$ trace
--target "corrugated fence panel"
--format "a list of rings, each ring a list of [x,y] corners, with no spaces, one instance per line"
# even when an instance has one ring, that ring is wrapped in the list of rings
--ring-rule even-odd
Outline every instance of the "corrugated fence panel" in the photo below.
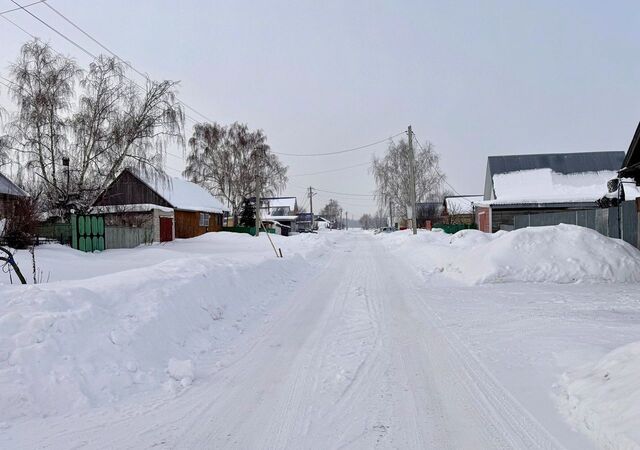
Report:
[[[639,215],[634,201],[622,202],[620,207],[614,207],[603,209],[551,212],[536,214],[526,214],[514,216],[514,228],[518,229],[530,226],[545,226],[561,224],[573,224],[593,229],[606,236],[614,238],[621,238],[632,245],[640,248],[640,229],[638,225]],[[620,208],[620,222],[618,220]]]
[[[638,245],[637,226],[637,212],[635,202],[631,201],[623,203],[621,207],[622,217],[622,238],[630,244],[636,246]]]
[[[519,215],[514,217],[514,228],[516,229],[525,228],[529,226],[530,215]]]
[[[149,244],[153,242],[153,230],[148,228],[115,227],[111,226],[107,226],[105,229],[105,245],[107,249],[128,248],[132,248],[144,244]]]
[[[619,220],[619,212],[617,207],[612,208],[608,208],[609,213],[608,214],[608,236],[614,238],[620,238],[620,231],[621,225],[618,220]]]
[[[604,235],[608,237],[608,209],[597,209],[595,215],[595,230]]]

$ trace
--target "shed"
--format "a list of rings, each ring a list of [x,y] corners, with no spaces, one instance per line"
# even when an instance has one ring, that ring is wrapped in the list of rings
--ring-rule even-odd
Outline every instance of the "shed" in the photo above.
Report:
[[[489,156],[487,164],[483,200],[476,204],[476,221],[482,231],[494,232],[500,229],[512,229],[514,222],[514,216],[521,214],[531,214],[555,211],[592,209],[597,207],[596,201],[601,197],[603,189],[609,179],[615,178],[625,156],[620,150],[601,152],[561,153],[499,156]]]
[[[457,195],[455,196],[447,196],[444,198],[443,205],[442,217],[444,221],[450,223],[471,224],[474,220],[474,214],[475,204],[483,200],[483,195]]]
[[[0,173],[0,218],[8,217],[12,213],[16,203],[21,199],[28,197],[28,194],[14,183],[6,176]]]
[[[208,232],[221,230],[223,214],[227,209],[220,201],[199,185],[177,177],[153,180],[139,176],[129,169],[125,169],[98,197],[93,205],[93,211],[105,214],[106,225],[115,225],[151,228],[153,232],[153,241],[161,242],[179,238],[191,238]]]

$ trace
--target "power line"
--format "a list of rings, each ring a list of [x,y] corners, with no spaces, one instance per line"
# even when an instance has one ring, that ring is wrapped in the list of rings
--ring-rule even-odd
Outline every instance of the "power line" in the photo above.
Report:
[[[46,2],[48,0],[39,0],[23,6],[6,10],[0,12],[0,15],[4,14],[21,10],[24,7],[29,7],[42,3]]]
[[[10,0],[19,7],[13,10],[22,10],[54,32],[70,43],[75,47],[90,57],[94,60],[98,60],[98,57],[81,45],[61,32],[27,9],[28,5],[21,5],[14,0]],[[37,40],[39,38],[26,30],[4,15],[4,13],[0,13],[0,16],[32,38]],[[134,80],[124,75],[124,77],[140,89],[144,91],[144,88]],[[191,120],[196,124],[200,122],[192,117],[185,113],[185,117]],[[192,109],[181,100],[177,99],[179,103]],[[123,60],[114,54],[114,56],[122,61],[126,65],[131,66]],[[62,56],[62,54],[52,49],[58,55]],[[150,80],[147,76],[146,80]],[[49,6],[46,2],[45,5]]]
[[[458,196],[463,198],[470,203],[473,204],[473,202],[472,202],[466,198],[461,194],[446,180],[445,175],[439,172],[438,173],[438,174],[443,182],[453,190]],[[415,137],[416,135],[416,141],[419,147],[424,151],[426,151],[420,142],[420,141],[414,131],[413,133]]]
[[[317,191],[331,194],[348,196],[365,197],[374,197],[374,195],[372,194],[347,193],[338,192],[320,189],[315,187],[313,189]],[[291,185],[295,187],[302,189],[308,189],[294,184]]]
[[[325,156],[341,154],[355,151],[370,147],[387,141],[406,133],[407,132],[403,131],[392,136],[364,145],[352,148],[337,151],[322,153],[298,154],[292,153],[276,152],[272,152],[279,155],[290,156],[306,157],[321,156]]]
[[[336,172],[364,166],[367,166],[371,164],[368,161],[367,163],[363,163],[344,167],[340,168],[323,171],[302,174],[290,175],[290,177],[294,177],[309,176],[323,174]]]
[[[46,6],[87,37],[106,51],[119,60],[128,67],[142,77],[149,81],[149,76],[136,68],[113,51],[107,47],[70,19],[52,6],[44,0],[42,0]],[[179,103],[204,119],[209,122],[213,122],[212,120],[194,108],[179,99],[178,98]]]

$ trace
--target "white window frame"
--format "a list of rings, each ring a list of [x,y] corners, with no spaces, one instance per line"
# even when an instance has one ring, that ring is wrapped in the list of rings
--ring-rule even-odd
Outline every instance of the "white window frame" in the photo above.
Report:
[[[199,218],[199,226],[202,227],[208,227],[209,225],[210,218],[210,214],[201,212]]]

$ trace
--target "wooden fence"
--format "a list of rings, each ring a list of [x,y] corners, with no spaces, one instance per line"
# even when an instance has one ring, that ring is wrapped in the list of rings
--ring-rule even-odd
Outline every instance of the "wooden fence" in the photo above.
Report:
[[[144,244],[151,244],[153,241],[153,230],[149,228],[135,228],[129,227],[107,226],[105,229],[105,245],[106,249],[131,248]]]

